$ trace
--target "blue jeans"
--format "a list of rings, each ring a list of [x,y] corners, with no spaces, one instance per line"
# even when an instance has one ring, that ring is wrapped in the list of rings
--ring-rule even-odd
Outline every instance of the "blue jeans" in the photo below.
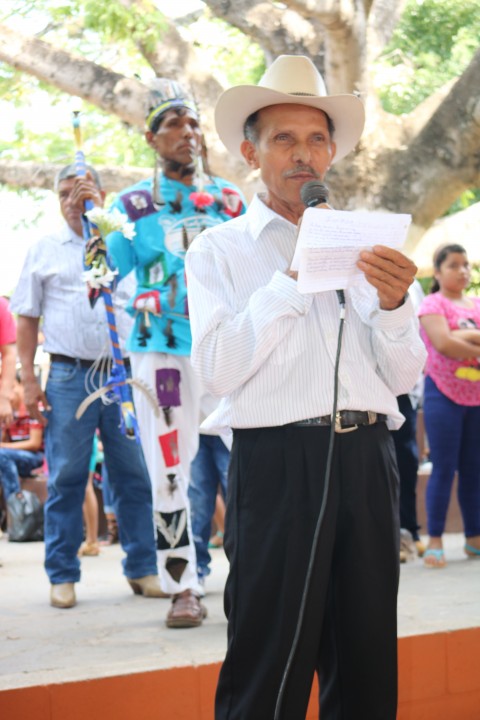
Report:
[[[11,494],[20,492],[21,488],[20,483],[20,477],[28,477],[34,469],[41,467],[44,457],[42,452],[35,452],[21,449],[17,450],[13,448],[0,448],[0,478],[3,488],[5,499]]]
[[[219,436],[200,434],[199,449],[191,465],[191,477],[188,492],[191,508],[191,516],[192,532],[196,550],[197,560],[197,572],[200,579],[210,574],[210,565],[211,558],[208,548],[217,492],[220,484],[224,497],[226,497],[227,479],[230,456],[229,451]]]
[[[424,403],[424,417],[432,464],[432,471],[426,488],[426,505],[429,536],[438,537],[443,535],[455,471],[458,471],[458,499],[464,525],[465,536],[469,537],[480,535],[480,406],[466,406],[457,404],[442,394],[431,378],[427,376],[425,380]]]
[[[110,486],[108,475],[108,471],[105,462],[103,462],[102,467],[102,480],[101,485],[103,501],[103,508],[105,513],[114,513],[114,499],[112,489]]]
[[[51,409],[46,414],[48,421],[45,434],[46,457],[49,469],[48,496],[45,506],[45,544],[46,552],[45,567],[51,583],[77,582],[80,578],[80,562],[76,554],[83,539],[82,505],[84,498],[94,433],[99,428],[114,499],[114,507],[119,523],[119,537],[127,557],[122,561],[125,575],[131,579],[157,573],[156,552],[153,518],[151,486],[140,445],[124,436],[119,429],[119,406],[115,403],[107,405],[96,399],[78,420],[74,417],[79,404],[88,396],[85,388],[87,369],[67,363],[52,362],[46,388],[46,393]],[[93,378],[96,385],[101,383],[97,373]]]

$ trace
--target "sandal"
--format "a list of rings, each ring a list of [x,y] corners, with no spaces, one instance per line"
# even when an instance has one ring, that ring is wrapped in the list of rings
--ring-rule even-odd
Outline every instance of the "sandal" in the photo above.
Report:
[[[424,543],[420,540],[414,540],[418,557],[422,558],[425,554],[426,549]]]
[[[211,538],[208,544],[208,548],[211,549],[215,549],[223,547],[223,541],[224,533],[220,531],[217,531],[215,535]]]
[[[465,552],[468,557],[473,558],[480,557],[480,549],[475,547],[472,545],[468,543],[466,543],[464,547]]]
[[[425,551],[424,556],[424,563],[425,567],[432,568],[443,568],[447,565],[445,558],[443,549],[430,548]]]

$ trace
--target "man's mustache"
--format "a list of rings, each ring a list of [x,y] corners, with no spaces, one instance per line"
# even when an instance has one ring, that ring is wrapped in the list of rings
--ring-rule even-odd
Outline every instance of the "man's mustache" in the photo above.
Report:
[[[287,178],[298,174],[299,173],[307,173],[312,175],[316,179],[321,179],[319,174],[310,166],[304,165],[299,165],[293,169],[285,172],[283,177]]]

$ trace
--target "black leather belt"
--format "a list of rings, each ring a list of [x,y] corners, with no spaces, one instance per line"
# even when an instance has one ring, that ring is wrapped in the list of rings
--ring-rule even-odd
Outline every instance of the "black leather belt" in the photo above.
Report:
[[[95,360],[80,359],[67,356],[61,354],[51,353],[50,358],[51,362],[60,362],[69,364],[74,365],[80,364],[81,368],[89,368],[93,365],[99,361]],[[130,362],[129,358],[123,358],[124,366],[127,371],[130,371]],[[111,358],[106,358],[106,362],[111,362]]]
[[[378,413],[371,411],[356,411],[344,410],[336,413],[334,420],[335,432],[350,432],[357,429],[359,426],[370,425],[387,421],[387,415]],[[311,418],[291,423],[291,425],[303,427],[318,426],[331,426],[332,422],[332,415],[326,415],[321,417]]]

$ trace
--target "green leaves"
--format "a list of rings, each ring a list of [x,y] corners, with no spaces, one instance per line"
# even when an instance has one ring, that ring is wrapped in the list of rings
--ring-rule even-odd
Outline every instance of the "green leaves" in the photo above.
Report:
[[[384,109],[395,114],[408,113],[437,89],[463,72],[480,44],[480,3],[476,0],[409,0],[391,41],[375,67],[376,82]]]
[[[85,30],[93,30],[104,36],[106,40],[125,41],[142,44],[150,51],[154,49],[155,45],[161,38],[166,29],[167,24],[162,14],[149,2],[132,3],[129,8],[114,0],[101,3],[96,0],[75,0],[82,6]]]

